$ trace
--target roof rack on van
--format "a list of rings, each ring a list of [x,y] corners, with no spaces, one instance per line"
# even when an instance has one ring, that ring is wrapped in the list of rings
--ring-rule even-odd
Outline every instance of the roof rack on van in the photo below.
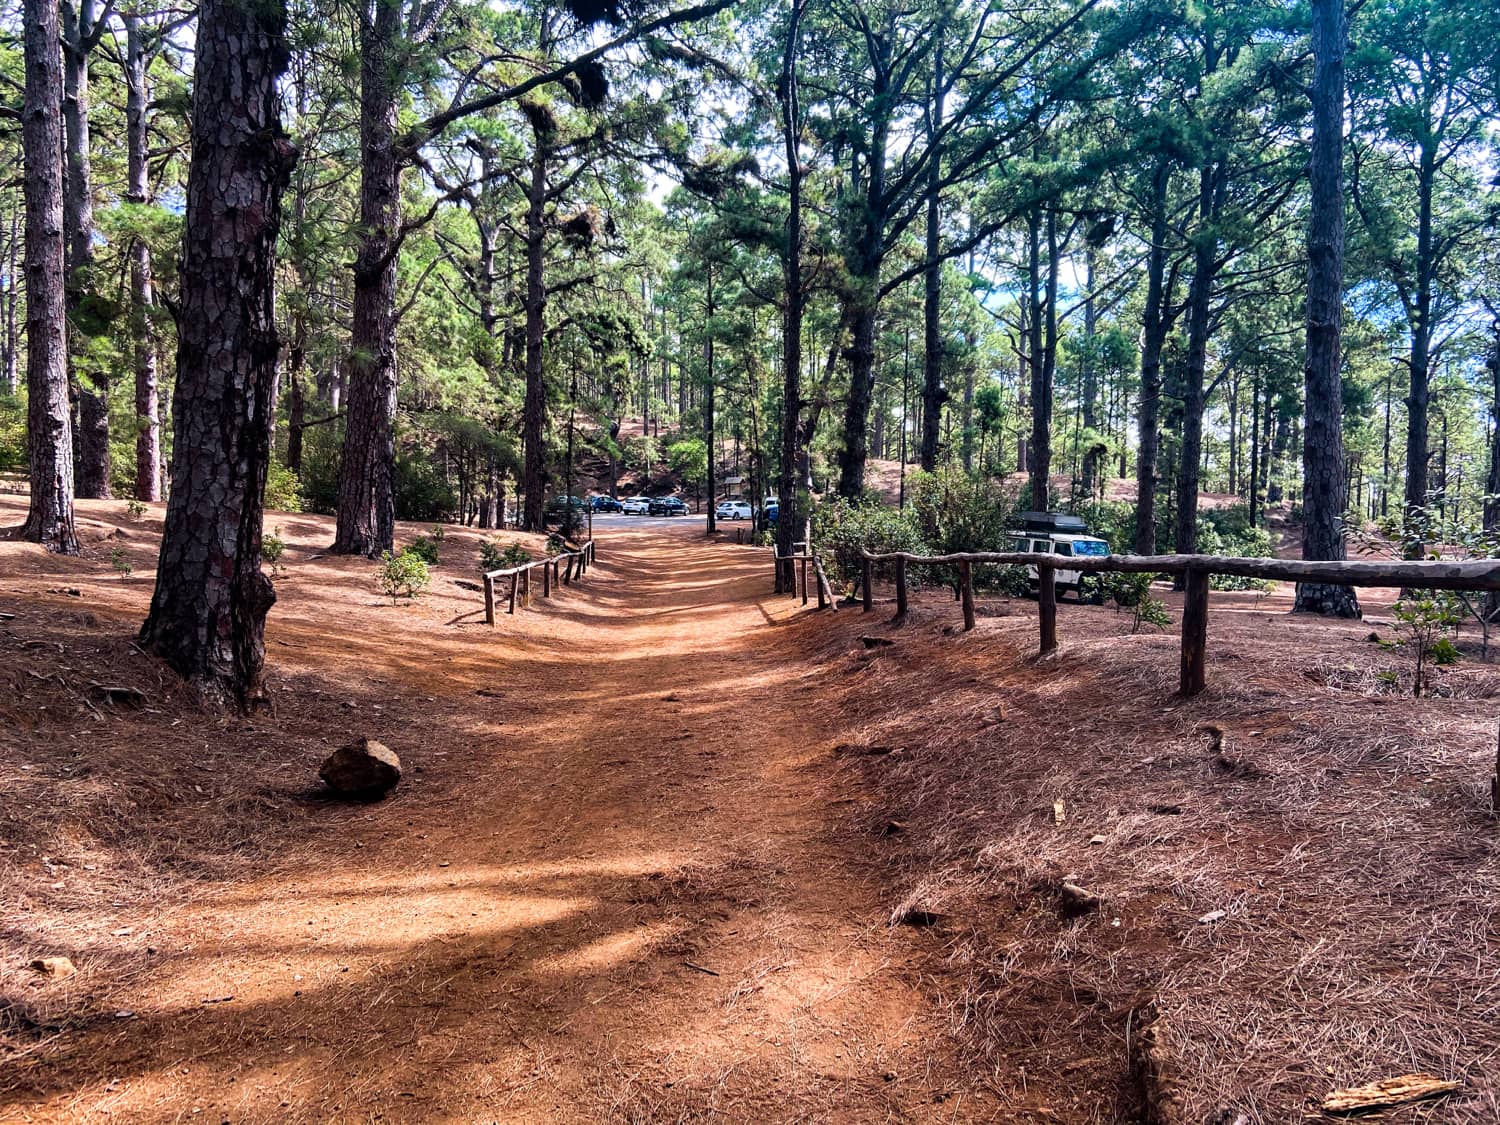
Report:
[[[1060,533],[1087,534],[1088,530],[1086,522],[1083,518],[1069,514],[1050,512],[1026,511],[1017,514],[1013,519],[1027,531],[1046,533]]]

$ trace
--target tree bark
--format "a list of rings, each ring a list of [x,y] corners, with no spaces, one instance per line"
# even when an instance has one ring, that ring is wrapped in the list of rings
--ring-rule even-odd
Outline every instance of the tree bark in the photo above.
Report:
[[[157,342],[152,316],[155,303],[152,258],[148,242],[138,236],[131,245],[131,316],[133,343],[136,438],[135,498],[144,501],[161,500],[161,433],[159,395]],[[147,58],[138,16],[127,13],[122,16],[126,31],[126,51],[124,73],[127,90],[126,114],[127,132],[127,202],[141,207],[150,202],[148,117]]]
[[[542,531],[547,480],[545,435],[546,393],[543,351],[547,297],[545,286],[545,217],[548,151],[546,129],[539,121],[533,128],[534,145],[530,179],[526,190],[525,239],[526,284],[523,300],[525,319],[525,388],[523,411],[523,530]]]
[[[928,124],[929,138],[929,164],[926,205],[926,260],[924,274],[924,337],[923,430],[919,453],[919,462],[923,470],[930,472],[936,468],[940,414],[950,395],[943,381],[943,342],[941,320],[940,194],[942,179],[942,161],[937,139],[943,123],[944,101],[943,50],[940,42],[934,49],[931,107]]]
[[[803,278],[803,226],[802,203],[803,170],[800,159],[800,133],[802,122],[797,75],[800,22],[805,9],[805,0],[793,0],[783,47],[782,66],[778,88],[782,135],[788,171],[788,206],[784,255],[782,264],[785,300],[782,335],[783,357],[783,404],[777,485],[778,505],[776,552],[780,555],[790,555],[795,536],[799,458],[801,454],[801,423],[803,408],[801,380],[803,322],[806,300]],[[775,592],[782,592],[783,576],[779,568],[774,577]],[[758,508],[762,500],[753,498]]]
[[[98,39],[98,21],[94,0],[66,0],[61,4],[64,81],[63,113],[66,153],[64,215],[66,275],[65,288],[69,320],[70,374],[78,392],[78,422],[76,445],[78,496],[101,500],[111,495],[109,433],[109,371],[105,365],[84,364],[85,340],[103,330],[95,323],[96,311],[92,309],[94,221],[91,174],[89,57]]]
[[[1342,161],[1345,88],[1345,51],[1344,0],[1312,0],[1314,71],[1312,92],[1313,128],[1310,173],[1310,214],[1307,241],[1309,261],[1306,312],[1305,421],[1303,436],[1304,483],[1303,496],[1304,528],[1303,555],[1304,559],[1342,561],[1345,557],[1343,518],[1347,502],[1347,483],[1342,435],[1341,334],[1345,241]],[[1360,609],[1352,587],[1300,583],[1293,611],[1356,618]]]
[[[276,596],[261,567],[263,495],[271,448],[278,341],[275,326],[274,278],[281,197],[296,157],[279,121],[277,82],[286,62],[285,9],[251,0],[203,0],[197,25],[191,159],[183,242],[171,489],[151,611],[141,629],[140,640],[214,702],[249,707],[263,698],[264,619]]]
[[[1405,513],[1409,525],[1407,553],[1409,558],[1422,558],[1423,544],[1415,537],[1420,534],[1413,522],[1413,517],[1428,505],[1428,489],[1430,378],[1434,271],[1433,194],[1437,175],[1435,154],[1431,143],[1421,148],[1418,171],[1418,222],[1416,236],[1415,289],[1409,309],[1410,323],[1409,380],[1406,458]]]
[[[60,554],[79,554],[74,519],[74,469],[68,398],[66,308],[64,286],[62,76],[58,42],[58,8],[51,0],[25,0],[23,9],[25,77],[22,128],[26,238],[27,423],[30,494],[24,537]]]
[[[373,0],[373,10],[360,12],[361,89],[360,94],[361,187],[360,202],[362,235],[355,266],[345,434],[340,472],[334,552],[377,557],[394,546],[394,422],[397,403],[397,377],[395,357],[395,303],[397,240],[400,217],[400,165],[395,152],[397,55],[401,0]]]
[[[1165,281],[1167,270],[1167,200],[1171,168],[1164,158],[1159,160],[1153,175],[1150,249],[1147,268],[1147,290],[1143,319],[1143,344],[1140,365],[1140,400],[1138,421],[1137,488],[1135,547],[1138,554],[1154,554],[1156,550],[1156,489],[1158,482],[1157,468],[1160,443],[1161,367],[1163,347],[1171,326],[1164,310],[1172,298]]]

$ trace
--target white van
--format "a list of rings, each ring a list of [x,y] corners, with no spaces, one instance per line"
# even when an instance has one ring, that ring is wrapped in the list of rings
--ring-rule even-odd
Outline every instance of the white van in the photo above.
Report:
[[[1110,554],[1109,544],[1104,540],[1088,534],[1086,524],[1081,518],[1057,513],[1024,512],[1020,516],[1021,528],[1010,530],[1008,550],[1018,553],[1044,553],[1070,557],[1103,557]],[[1057,567],[1055,580],[1059,589],[1078,592],[1085,572]],[[1038,567],[1028,567],[1029,576],[1033,584],[1039,583]]]

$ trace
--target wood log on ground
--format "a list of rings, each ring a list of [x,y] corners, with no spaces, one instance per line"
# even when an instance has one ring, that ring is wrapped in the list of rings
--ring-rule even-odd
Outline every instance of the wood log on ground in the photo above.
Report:
[[[1321,1110],[1331,1113],[1355,1113],[1394,1107],[1453,1093],[1463,1088],[1460,1082],[1442,1079],[1430,1073],[1420,1072],[1384,1079],[1361,1086],[1336,1089],[1327,1094],[1321,1102]]]

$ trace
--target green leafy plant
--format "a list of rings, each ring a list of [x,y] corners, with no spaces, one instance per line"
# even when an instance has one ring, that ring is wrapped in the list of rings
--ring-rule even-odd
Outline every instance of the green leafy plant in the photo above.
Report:
[[[813,536],[815,548],[827,563],[831,561],[831,579],[847,586],[856,580],[862,571],[863,552],[880,553],[903,552],[925,555],[927,547],[920,532],[907,514],[871,499],[854,502],[841,499],[815,508],[813,518]],[[878,567],[877,572],[884,574],[890,567]]]
[[[301,483],[296,473],[278,463],[274,462],[268,467],[264,498],[266,510],[295,513],[302,511]]]
[[[133,574],[133,565],[122,547],[114,547],[111,552],[111,567],[120,575],[122,582]]]
[[[533,555],[518,541],[514,541],[502,549],[491,539],[481,540],[479,551],[479,568],[482,573],[514,567],[530,561]]]
[[[1449,592],[1421,591],[1398,599],[1392,610],[1395,631],[1399,638],[1399,646],[1410,650],[1414,661],[1413,695],[1418,698],[1424,693],[1427,665],[1435,663],[1452,663],[1459,655],[1449,636],[1457,630],[1462,618],[1460,600]]]
[[[148,509],[146,504],[138,499],[129,499],[126,504],[126,510],[128,515],[134,520],[140,520],[146,513]]]
[[[269,566],[273,577],[278,576],[283,568],[281,561],[286,545],[280,534],[281,530],[279,526],[272,533],[263,534],[261,544],[261,557],[263,562]]]
[[[405,547],[405,552],[410,553],[421,559],[428,566],[438,565],[440,558],[440,537],[418,535]]]
[[[412,600],[430,587],[430,575],[427,564],[424,559],[408,550],[404,550],[394,555],[388,551],[383,554],[378,579],[380,590],[391,598],[394,605],[402,596]]]
[[[1161,630],[1172,623],[1165,603],[1151,594],[1152,583],[1155,576],[1149,573],[1111,573],[1101,577],[1102,587],[1118,608],[1130,611],[1132,615],[1132,634],[1139,632],[1144,624]]]

